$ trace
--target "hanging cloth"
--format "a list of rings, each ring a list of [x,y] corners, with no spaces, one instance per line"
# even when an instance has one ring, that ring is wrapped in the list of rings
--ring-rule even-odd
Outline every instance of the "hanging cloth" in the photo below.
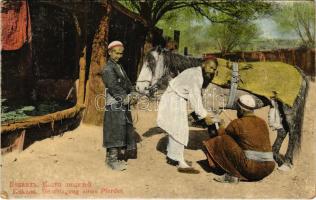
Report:
[[[1,7],[1,19],[2,23],[1,28],[1,50],[15,50],[19,49],[27,42],[31,42],[31,28],[30,15],[29,8],[27,0],[23,0],[19,1],[3,1],[0,3]]]

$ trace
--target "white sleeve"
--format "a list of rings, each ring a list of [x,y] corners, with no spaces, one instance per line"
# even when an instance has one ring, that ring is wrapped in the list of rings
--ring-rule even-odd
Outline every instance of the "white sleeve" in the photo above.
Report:
[[[188,93],[189,91],[189,99],[191,106],[195,112],[199,117],[201,119],[205,118],[207,115],[207,111],[204,107],[202,100],[202,96],[201,89],[202,89],[203,78],[202,77],[194,77],[194,80],[191,81],[190,87]],[[200,80],[201,78],[202,78],[202,80]]]

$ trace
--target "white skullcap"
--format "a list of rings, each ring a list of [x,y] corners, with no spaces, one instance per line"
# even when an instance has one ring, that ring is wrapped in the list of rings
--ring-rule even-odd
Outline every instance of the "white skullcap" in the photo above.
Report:
[[[247,110],[254,110],[256,106],[256,103],[254,99],[251,95],[243,95],[241,96],[240,96],[238,100],[238,104],[242,109]]]
[[[117,46],[122,46],[123,48],[123,43],[119,41],[113,41],[108,45],[108,49],[110,49]]]

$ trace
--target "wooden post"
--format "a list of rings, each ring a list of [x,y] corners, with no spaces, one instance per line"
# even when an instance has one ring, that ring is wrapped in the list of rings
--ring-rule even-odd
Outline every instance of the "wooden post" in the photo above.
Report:
[[[109,21],[109,15],[111,11],[111,7],[106,0],[104,0],[102,4],[102,8],[104,9],[103,16],[102,16],[97,30],[94,36],[92,47],[91,60],[89,74],[89,78],[87,82],[86,89],[86,102],[85,100],[86,109],[83,118],[83,122],[88,124],[99,125],[103,125],[103,110],[98,109],[96,104],[97,104],[96,100],[100,100],[99,105],[103,106],[105,99],[96,97],[104,97],[105,86],[104,86],[101,75],[102,74],[102,70],[106,62],[106,58],[105,58],[107,50],[107,46]]]
[[[177,48],[179,48],[180,36],[180,31],[176,30],[174,30],[174,40],[177,44]]]
[[[306,54],[306,65],[307,73],[308,75],[312,75],[312,68],[311,63],[312,65],[311,56],[311,49],[307,49]]]
[[[296,65],[296,58],[295,49],[291,49],[292,61],[292,65],[296,66],[294,65]]]
[[[309,68],[308,70],[307,65],[307,51],[305,50],[301,51],[303,50],[299,50],[298,52],[299,56],[299,61],[301,62],[297,64],[301,65],[297,67],[299,67],[306,73],[308,73]]]
[[[79,72],[79,82],[78,91],[77,104],[82,105],[84,104],[84,100],[85,84],[86,66],[86,47],[84,47],[82,54],[84,54],[80,57],[79,62],[79,67],[80,65]]]
[[[22,152],[24,149],[25,133],[25,129],[22,129],[20,133],[8,147],[2,148],[1,149],[1,154],[5,154],[9,152],[11,152],[15,150],[19,151],[17,152]]]
[[[316,48],[310,49],[310,62],[312,71],[311,74],[311,79],[314,83],[315,82],[316,68],[315,70],[316,66],[315,67],[316,62],[315,49]]]
[[[184,55],[187,56],[188,54],[188,47],[184,47]]]
[[[24,129],[21,133],[21,134],[18,140],[17,141],[17,146],[18,152],[22,152],[24,149],[25,134],[25,130]]]

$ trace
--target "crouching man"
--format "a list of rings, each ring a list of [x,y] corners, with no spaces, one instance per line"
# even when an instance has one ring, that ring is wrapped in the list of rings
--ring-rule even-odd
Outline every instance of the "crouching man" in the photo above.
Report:
[[[262,119],[254,115],[255,101],[250,95],[243,95],[238,100],[238,106],[237,113],[238,119],[233,120],[225,129],[222,126],[218,131],[218,136],[215,137],[203,142],[204,144],[204,148],[210,167],[213,168],[223,170],[225,174],[214,179],[220,182],[236,183],[240,180],[249,181],[255,181],[260,180],[272,173],[275,166],[269,134],[268,128],[266,122]]]

